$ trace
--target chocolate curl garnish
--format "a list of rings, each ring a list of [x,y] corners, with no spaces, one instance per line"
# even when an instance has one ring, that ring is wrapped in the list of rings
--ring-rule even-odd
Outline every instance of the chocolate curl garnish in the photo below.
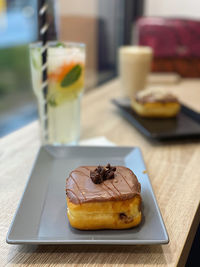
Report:
[[[113,179],[114,177],[114,172],[116,171],[116,167],[115,166],[111,166],[109,163],[104,167],[99,165],[94,171],[90,171],[90,178],[92,179],[93,183],[97,184],[101,184],[102,182],[106,180]]]

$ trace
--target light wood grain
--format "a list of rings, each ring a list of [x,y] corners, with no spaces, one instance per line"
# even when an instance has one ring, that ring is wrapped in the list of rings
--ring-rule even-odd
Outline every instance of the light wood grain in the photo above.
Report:
[[[9,245],[5,243],[6,234],[16,209],[40,144],[38,133],[38,123],[35,122],[20,130],[0,140],[0,258],[0,266],[14,265],[55,266],[138,266],[178,266],[183,266],[198,224],[200,220],[199,206],[200,198],[200,176],[199,172],[200,152],[199,142],[192,140],[187,142],[169,143],[162,144],[155,142],[150,142],[146,139],[132,126],[120,116],[116,107],[110,103],[110,99],[120,95],[120,86],[118,80],[115,80],[91,92],[84,97],[82,105],[82,139],[103,135],[118,145],[139,146],[142,150],[147,168],[161,212],[169,234],[170,241],[169,245],[139,246],[91,246],[87,245],[77,246],[37,246]],[[177,93],[183,101],[200,112],[199,100],[200,96],[200,80],[185,80],[175,85],[168,85],[169,89]]]

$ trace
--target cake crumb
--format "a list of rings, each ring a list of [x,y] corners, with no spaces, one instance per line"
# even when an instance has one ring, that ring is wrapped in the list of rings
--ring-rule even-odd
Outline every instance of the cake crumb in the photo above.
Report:
[[[146,174],[148,172],[145,170],[144,169],[143,174]]]

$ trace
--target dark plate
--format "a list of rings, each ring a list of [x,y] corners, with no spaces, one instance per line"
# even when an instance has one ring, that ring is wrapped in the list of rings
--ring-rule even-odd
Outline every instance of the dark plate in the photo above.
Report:
[[[121,98],[119,99],[113,99],[112,101],[120,110],[123,116],[128,120],[142,133],[146,136],[155,139],[161,140],[165,140],[181,138],[200,138],[200,114],[194,111],[183,105],[181,105],[181,109],[178,115],[174,118],[164,119],[160,119],[144,118],[136,114],[131,107],[130,100]]]

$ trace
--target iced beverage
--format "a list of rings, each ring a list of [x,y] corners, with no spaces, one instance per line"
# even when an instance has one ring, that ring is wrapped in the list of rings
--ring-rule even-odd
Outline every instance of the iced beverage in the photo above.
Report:
[[[152,59],[152,50],[150,47],[134,46],[124,46],[119,49],[119,69],[122,91],[124,96],[128,96],[130,98],[134,97],[136,91],[144,89],[146,84],[147,76],[150,71]]]
[[[30,55],[33,89],[37,98],[41,127],[42,142],[45,144],[62,145],[72,145],[78,143],[80,132],[80,105],[81,97],[83,92],[84,84],[85,56],[85,48],[84,44],[74,43],[70,43],[48,42],[47,62],[48,72],[48,92],[45,100],[42,90],[42,59],[41,55],[42,49],[40,43],[32,44],[30,47]],[[45,130],[45,116],[47,116],[47,135],[44,134]],[[47,101],[47,113],[45,115],[44,106],[45,101]]]

